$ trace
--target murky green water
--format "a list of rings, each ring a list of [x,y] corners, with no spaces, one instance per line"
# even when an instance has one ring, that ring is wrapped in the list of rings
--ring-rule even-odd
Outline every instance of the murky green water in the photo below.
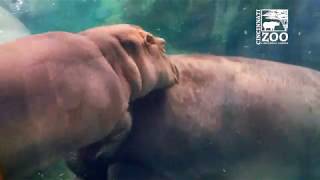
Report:
[[[32,33],[39,33],[49,31],[59,30],[76,32],[81,30],[99,25],[119,23],[132,23],[137,24],[150,31],[166,38],[169,43],[171,52],[192,52],[211,53],[229,55],[238,55],[270,59],[301,65],[308,66],[316,69],[320,69],[319,61],[320,53],[318,49],[320,46],[320,2],[319,0],[284,0],[280,1],[276,0],[164,0],[0,0],[0,5],[4,7],[21,20],[30,31]],[[258,46],[255,44],[256,32],[255,22],[256,18],[255,13],[255,9],[269,9],[267,8],[284,9],[289,9],[289,44],[280,46]]]
[[[270,59],[320,70],[320,0],[248,0],[0,0],[0,4],[5,10],[0,10],[0,41],[6,40],[25,35],[29,33],[33,34],[51,31],[67,31],[76,32],[99,25],[121,23],[131,23],[139,25],[155,34],[163,37],[167,40],[170,53],[189,53],[193,52],[243,56]],[[256,9],[289,9],[288,32],[289,37],[287,45],[256,45]],[[62,162],[53,167],[37,174],[31,179],[72,179],[71,173],[66,171]],[[4,13],[6,9],[10,14]]]

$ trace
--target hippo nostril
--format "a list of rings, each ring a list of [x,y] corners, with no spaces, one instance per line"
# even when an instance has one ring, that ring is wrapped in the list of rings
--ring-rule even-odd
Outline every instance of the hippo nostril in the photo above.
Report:
[[[161,38],[157,37],[159,38],[156,38],[156,41],[161,51],[161,52],[166,53],[165,47],[165,43],[166,43],[165,39]]]
[[[157,38],[158,43],[163,46],[167,43],[166,42],[165,39],[161,38]]]

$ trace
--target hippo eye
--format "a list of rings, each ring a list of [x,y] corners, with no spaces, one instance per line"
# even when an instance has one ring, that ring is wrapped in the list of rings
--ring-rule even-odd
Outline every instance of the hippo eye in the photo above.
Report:
[[[149,44],[155,44],[156,43],[155,39],[152,35],[148,34],[147,34],[145,38],[145,42]]]
[[[137,46],[135,42],[131,41],[125,41],[121,42],[122,47],[126,50],[128,54],[133,54],[137,52]]]

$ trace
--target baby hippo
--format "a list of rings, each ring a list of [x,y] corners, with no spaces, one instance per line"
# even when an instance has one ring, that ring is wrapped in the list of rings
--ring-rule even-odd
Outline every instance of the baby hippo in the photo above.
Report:
[[[164,54],[164,40],[156,37],[137,26],[122,24],[94,28],[77,34],[64,32],[51,32],[43,34],[30,36],[16,41],[0,45],[0,144],[0,176],[6,180],[15,179],[23,179],[32,172],[48,165],[58,159],[62,158],[67,154],[99,140],[106,139],[111,140],[105,142],[111,156],[130,129],[132,124],[127,105],[132,101],[147,94],[153,90],[170,86],[177,81],[177,72],[175,67]]]

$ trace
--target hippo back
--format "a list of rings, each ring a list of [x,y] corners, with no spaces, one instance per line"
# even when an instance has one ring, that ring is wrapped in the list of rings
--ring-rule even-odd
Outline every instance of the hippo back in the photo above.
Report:
[[[134,122],[132,132],[120,155],[125,161],[138,164],[166,179],[225,179],[257,179],[264,178],[293,180],[302,177],[309,177],[316,178],[317,161],[310,161],[315,158],[320,147],[318,141],[319,137],[320,101],[320,73],[307,68],[261,60],[231,57],[188,55],[170,56],[172,62],[176,65],[180,73],[180,80],[178,84],[166,90],[157,91],[134,103],[132,110]]]

